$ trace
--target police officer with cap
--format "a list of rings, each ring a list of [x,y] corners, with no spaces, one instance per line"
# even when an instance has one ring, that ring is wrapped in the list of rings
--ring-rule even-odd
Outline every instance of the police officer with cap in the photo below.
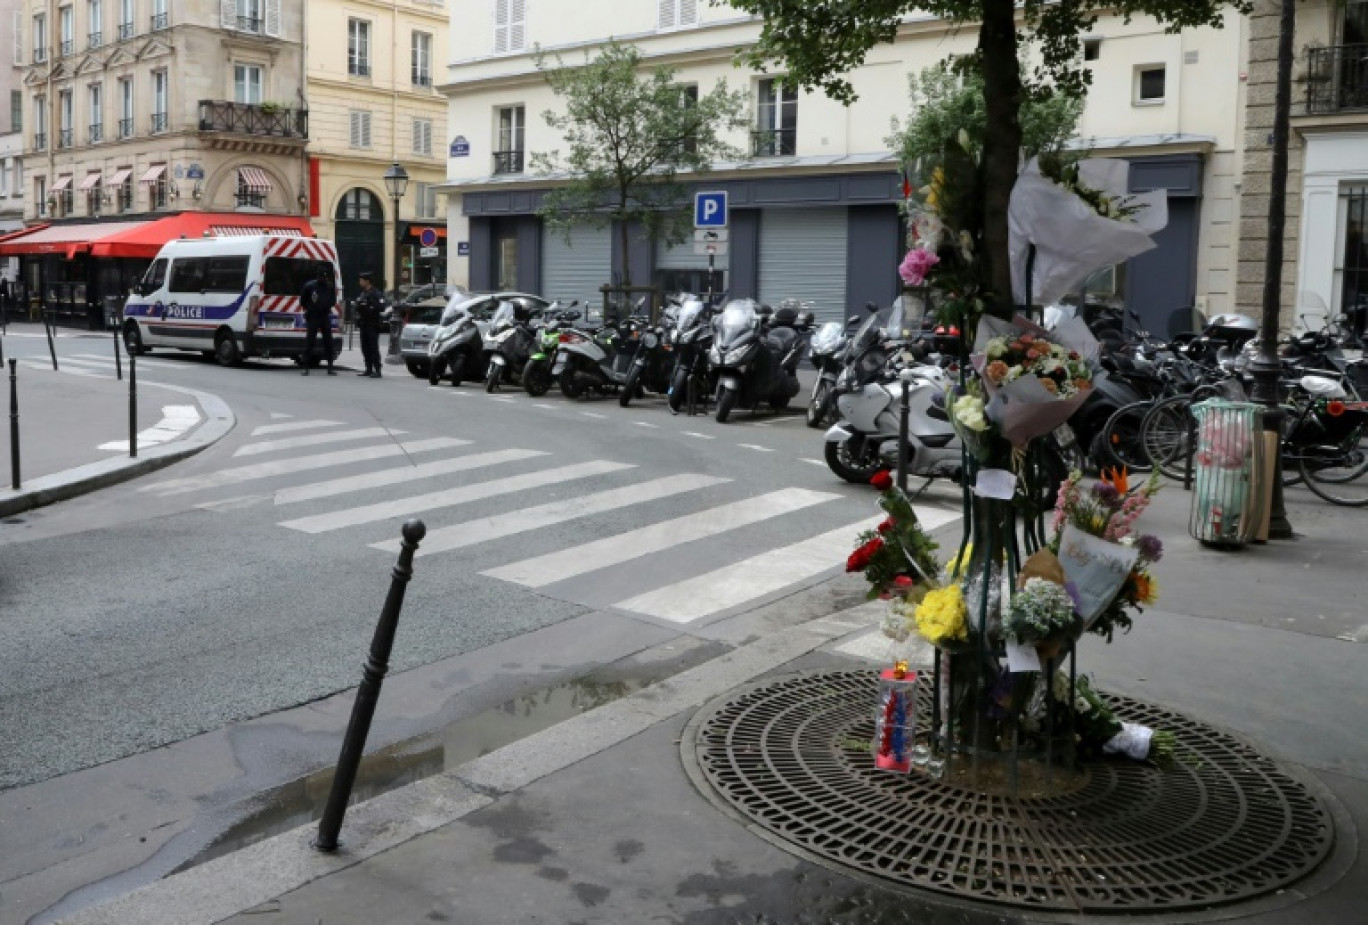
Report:
[[[303,359],[303,374],[308,376],[316,337],[321,334],[328,375],[333,377],[334,347],[332,331],[332,311],[337,302],[337,298],[332,267],[326,266],[318,270],[316,277],[305,284],[301,292],[301,304],[305,313],[306,327],[305,349]]]
[[[369,271],[359,274],[361,293],[354,302],[361,344],[362,353],[366,368],[360,375],[380,379],[382,360],[379,347],[379,337],[383,322],[382,318],[384,307],[383,300],[379,292],[373,285],[373,274]]]

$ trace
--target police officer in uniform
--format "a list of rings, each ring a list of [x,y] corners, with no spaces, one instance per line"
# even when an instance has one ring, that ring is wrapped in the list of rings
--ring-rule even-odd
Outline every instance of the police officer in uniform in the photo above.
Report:
[[[358,375],[381,379],[381,370],[382,360],[379,348],[379,338],[383,320],[384,302],[379,292],[373,285],[373,274],[369,272],[362,272],[359,278],[362,291],[355,301],[355,308],[363,357],[367,369]]]
[[[321,331],[328,376],[337,375],[333,369],[334,347],[331,326],[332,311],[337,301],[332,269],[326,268],[319,270],[316,278],[306,283],[302,289],[300,298],[306,321],[306,336],[303,363],[303,375],[308,375],[316,337]]]

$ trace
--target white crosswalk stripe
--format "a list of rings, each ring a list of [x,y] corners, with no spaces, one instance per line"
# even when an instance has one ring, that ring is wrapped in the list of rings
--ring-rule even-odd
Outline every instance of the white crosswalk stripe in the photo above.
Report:
[[[428,513],[437,509],[514,493],[564,482],[606,474],[636,467],[630,464],[596,460],[558,468],[513,476],[507,476],[407,498],[397,499],[281,522],[280,526],[309,533],[318,533],[385,520]]]
[[[463,524],[457,524],[428,532],[417,555],[430,555],[481,543],[554,524],[728,482],[729,479],[704,475],[685,474],[666,477],[538,506]],[[397,553],[399,540],[373,544],[373,548]]]
[[[140,487],[138,491],[153,492],[163,495],[177,494],[353,463],[416,454],[470,445],[470,440],[443,437],[400,443],[391,443],[302,457],[296,457],[220,470],[202,475],[167,480]]]
[[[255,455],[283,450],[365,439],[376,437],[390,437],[402,435],[407,432],[380,427],[373,427],[319,434],[283,438],[244,445],[234,453],[235,457]]]
[[[311,430],[342,425],[344,422],[327,420],[303,420],[275,424],[261,425],[252,430],[251,436],[255,437],[306,430]]]
[[[776,491],[654,524],[611,537],[490,570],[482,574],[531,587],[541,587],[701,539],[713,536],[831,500],[838,499],[839,495],[794,488]]]
[[[70,356],[59,356],[59,362],[68,362],[87,365],[105,367],[113,370],[116,366],[116,362],[112,356],[105,356],[94,354],[77,354]],[[176,369],[186,368],[180,364],[151,360],[139,356],[136,362],[137,368]],[[126,356],[118,362],[125,369],[130,365]]]
[[[816,577],[841,565],[849,554],[859,533],[872,527],[876,521],[866,519],[782,548],[772,550],[710,572],[615,603],[615,608],[679,623],[690,623]],[[918,511],[924,529],[929,530],[958,518],[956,513],[933,511]]]
[[[350,476],[280,490],[275,493],[274,504],[281,505],[312,500],[389,485],[410,483],[417,479],[459,472],[549,455],[546,451],[511,449],[469,455],[412,466]]]

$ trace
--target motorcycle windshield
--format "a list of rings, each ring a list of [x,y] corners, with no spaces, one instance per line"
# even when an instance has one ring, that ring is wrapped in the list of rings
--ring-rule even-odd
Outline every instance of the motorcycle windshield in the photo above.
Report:
[[[681,331],[687,330],[695,325],[703,306],[701,302],[695,301],[687,301],[679,308],[674,327]]]
[[[839,345],[843,335],[844,326],[839,322],[827,322],[820,327],[811,340],[811,352],[819,354],[832,354]]]
[[[464,316],[469,314],[464,306],[453,306],[446,309],[443,314],[439,323],[441,327],[446,327],[454,325]]]
[[[719,344],[724,346],[738,343],[758,328],[758,317],[755,304],[752,300],[737,300],[727,305],[716,322],[716,327]]]
[[[508,327],[512,326],[515,320],[514,307],[510,302],[502,302],[497,310],[491,319],[490,328],[491,333],[500,331]]]

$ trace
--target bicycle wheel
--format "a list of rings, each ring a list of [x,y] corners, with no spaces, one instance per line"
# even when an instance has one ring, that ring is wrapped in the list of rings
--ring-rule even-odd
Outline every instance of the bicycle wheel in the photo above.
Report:
[[[1142,422],[1153,403],[1148,400],[1126,405],[1113,412],[1100,432],[1093,448],[1094,461],[1100,467],[1124,467],[1132,472],[1149,472],[1152,467],[1152,462],[1140,438]]]
[[[1139,428],[1139,443],[1152,465],[1168,478],[1179,480],[1184,479],[1193,429],[1190,396],[1180,395],[1164,399],[1152,405],[1145,414]]]
[[[1368,457],[1368,428],[1361,425],[1357,434],[1337,447],[1311,447],[1299,450],[1298,470],[1307,487],[1318,496],[1334,504],[1355,507],[1368,506]]]

